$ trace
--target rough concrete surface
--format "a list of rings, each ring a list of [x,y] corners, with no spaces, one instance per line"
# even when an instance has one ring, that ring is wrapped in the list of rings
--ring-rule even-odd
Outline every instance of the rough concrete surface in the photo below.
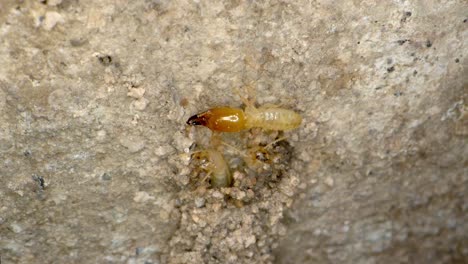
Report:
[[[0,2],[0,263],[466,263],[468,256],[468,123],[467,104],[468,4],[465,0],[389,1],[366,0],[266,1],[157,1],[24,0]],[[297,111],[304,119],[299,129],[283,133],[259,130],[223,135],[221,139],[236,148],[221,148],[235,179],[232,188],[209,188],[202,162],[194,162],[190,155],[209,147],[210,131],[202,127],[187,128],[185,122],[191,115],[217,105],[242,106],[238,94],[249,90],[234,87],[254,86],[258,105],[274,104]],[[247,155],[254,147],[261,147],[284,135],[286,139],[267,147],[264,159]]]

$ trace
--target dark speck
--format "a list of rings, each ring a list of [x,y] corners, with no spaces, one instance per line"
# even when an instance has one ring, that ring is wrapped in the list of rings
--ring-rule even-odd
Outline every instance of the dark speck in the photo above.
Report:
[[[388,68],[387,67],[387,72],[389,72],[389,73],[394,71],[396,69],[394,68],[396,67],[392,66]]]
[[[178,208],[183,205],[183,202],[178,198],[176,198],[174,202],[174,206],[177,208]]]
[[[25,150],[23,153],[25,157],[30,157],[32,153],[30,150]]]
[[[416,76],[418,73],[418,71],[416,70],[413,71],[413,76]]]
[[[408,41],[409,40],[405,39],[403,40],[399,40],[396,42],[400,45],[402,45]]]
[[[466,23],[468,20],[468,19],[464,19],[463,22],[464,23]]]
[[[407,11],[405,12],[404,13],[402,19],[401,17],[401,22],[406,22],[407,20],[407,18],[411,17],[412,13],[413,12]]]
[[[86,41],[88,40],[79,38],[75,38],[70,40],[70,43],[72,47],[77,47],[82,46],[88,42]]]
[[[42,188],[42,191],[45,187],[45,181],[43,177],[35,174],[32,177],[32,178],[39,186],[41,190]]]
[[[109,55],[101,55],[103,56],[99,56],[98,59],[101,64],[105,66],[109,66],[112,62],[112,57]]]
[[[399,91],[398,91],[394,93],[394,96],[398,97],[403,95],[403,92]]]
[[[360,41],[358,41],[357,44],[360,44]]]
[[[103,173],[101,177],[102,180],[108,181],[112,179],[111,175],[110,174],[106,172],[107,173]]]
[[[459,59],[457,57],[455,60],[455,63],[459,63]]]
[[[137,256],[141,254],[144,250],[145,249],[141,247],[137,247],[135,250],[135,255]]]
[[[428,48],[432,47],[432,42],[429,40],[427,40],[426,43],[426,47]]]

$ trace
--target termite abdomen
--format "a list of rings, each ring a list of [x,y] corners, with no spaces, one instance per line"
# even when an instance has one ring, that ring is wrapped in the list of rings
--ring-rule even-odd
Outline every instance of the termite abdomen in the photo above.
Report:
[[[248,128],[259,127],[264,129],[273,130],[280,130],[284,131],[294,129],[300,125],[302,121],[302,117],[297,113],[291,110],[287,109],[279,108],[262,107],[257,109],[246,109],[246,116],[248,117],[246,127]]]

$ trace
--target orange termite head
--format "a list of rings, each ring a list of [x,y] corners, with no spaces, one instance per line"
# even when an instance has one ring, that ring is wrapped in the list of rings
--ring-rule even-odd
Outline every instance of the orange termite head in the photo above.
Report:
[[[214,131],[227,132],[238,132],[245,129],[245,118],[243,110],[241,109],[225,107],[220,107],[218,108],[213,108],[209,110],[193,116],[188,119],[187,124],[193,126],[200,125],[205,126]]]

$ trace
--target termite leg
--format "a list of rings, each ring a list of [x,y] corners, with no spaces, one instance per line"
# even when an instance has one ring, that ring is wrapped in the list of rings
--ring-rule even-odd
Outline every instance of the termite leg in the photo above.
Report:
[[[255,103],[250,100],[248,96],[244,96],[242,95],[240,90],[238,89],[240,88],[234,88],[234,93],[239,96],[240,100],[245,104],[247,108],[251,107],[255,107]]]
[[[256,170],[256,163],[257,161],[250,155],[249,155],[251,150],[250,150],[247,152],[239,150],[238,148],[234,146],[224,142],[222,142],[223,145],[228,147],[229,148],[230,148],[240,155],[243,159],[249,169],[254,170]]]
[[[208,182],[206,181],[211,177],[212,171],[208,171],[207,175],[201,180],[202,184],[204,182]]]
[[[248,96],[249,99],[250,97],[250,101],[252,105],[255,104],[257,96],[256,91],[256,89],[254,87],[255,81],[251,81],[251,82],[246,85],[245,84],[245,89]]]
[[[221,145],[222,144],[221,133],[217,131],[212,131],[212,134],[210,140],[210,144],[214,149],[219,150],[219,148]]]
[[[254,87],[253,89],[252,82],[248,84],[243,86],[244,90],[244,94],[246,94],[247,95],[242,95],[242,90],[241,92],[240,88],[235,88],[235,90],[234,92],[239,96],[241,100],[246,106],[246,108],[251,108],[255,109],[256,95],[256,94]]]

